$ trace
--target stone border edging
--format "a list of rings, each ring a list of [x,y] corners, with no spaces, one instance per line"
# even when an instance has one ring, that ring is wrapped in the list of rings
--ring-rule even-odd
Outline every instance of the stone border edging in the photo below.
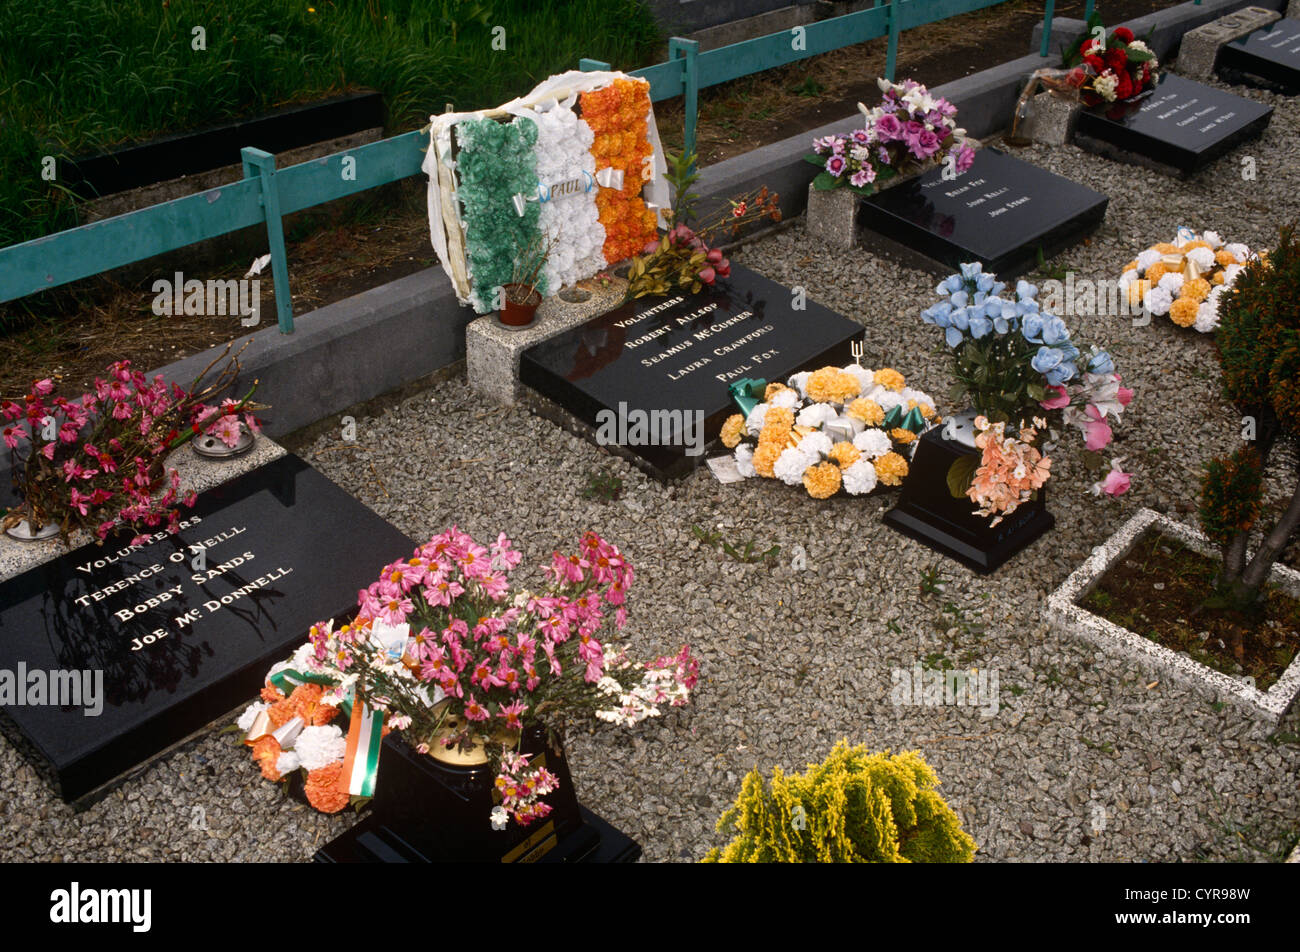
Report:
[[[1103,574],[1128,553],[1141,535],[1152,525],[1205,555],[1215,555],[1214,545],[1201,532],[1145,507],[1124,524],[1049,596],[1044,612],[1050,624],[1062,634],[1091,641],[1102,650],[1169,673],[1176,679],[1206,693],[1231,702],[1250,714],[1275,726],[1284,717],[1300,693],[1300,653],[1266,693],[1244,681],[1211,668],[1104,619],[1076,604],[1095,587]],[[1281,565],[1274,565],[1269,581],[1300,598],[1300,573]]]

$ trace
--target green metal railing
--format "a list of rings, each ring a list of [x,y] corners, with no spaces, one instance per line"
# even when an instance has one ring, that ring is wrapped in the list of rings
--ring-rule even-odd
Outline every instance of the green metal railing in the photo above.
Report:
[[[883,3],[878,0],[875,7],[702,52],[697,41],[678,38],[669,39],[669,61],[629,72],[650,82],[652,102],[684,96],[684,148],[689,152],[695,149],[699,90],[848,46],[888,37],[885,77],[894,80],[899,40],[902,31],[997,5],[1006,0],[893,0]],[[611,69],[609,63],[583,58],[578,66],[586,71]],[[1044,36],[1049,32],[1052,0],[1048,0]]]
[[[238,182],[0,249],[0,304],[66,284],[261,223],[267,228],[278,324],[282,333],[293,332],[292,302],[282,216],[420,174],[428,134],[411,132],[282,169],[275,168],[274,157],[258,149],[242,149],[244,178]],[[699,90],[848,46],[888,36],[886,76],[893,80],[900,35],[904,30],[986,8],[1006,0],[880,0],[871,8],[701,53],[698,41],[674,37],[669,42],[669,61],[634,70],[631,74],[648,79],[653,102],[683,96],[685,108],[684,132],[687,150],[694,151]],[[1055,0],[1046,0],[1042,56],[1046,56]],[[581,70],[609,70],[608,64],[583,58]]]
[[[244,178],[237,182],[0,249],[0,303],[59,286],[248,227],[264,224],[268,234],[278,322],[281,332],[292,333],[293,321],[287,259],[281,218],[285,215],[419,174],[428,137],[422,132],[412,132],[278,170],[273,155],[251,147],[242,150]]]

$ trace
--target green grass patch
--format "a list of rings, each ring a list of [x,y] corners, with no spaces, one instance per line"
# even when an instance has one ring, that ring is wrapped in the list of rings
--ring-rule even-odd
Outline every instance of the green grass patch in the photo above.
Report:
[[[389,135],[417,128],[451,102],[458,110],[492,106],[522,94],[546,76],[572,68],[586,55],[628,70],[649,63],[661,38],[648,8],[634,0],[172,0],[27,0],[0,4],[0,96],[5,114],[0,126],[0,247],[78,225],[76,205],[58,184],[41,179],[41,157],[70,158],[164,134],[182,132],[361,87],[378,89],[386,96]],[[196,26],[203,29],[206,49],[196,50]]]

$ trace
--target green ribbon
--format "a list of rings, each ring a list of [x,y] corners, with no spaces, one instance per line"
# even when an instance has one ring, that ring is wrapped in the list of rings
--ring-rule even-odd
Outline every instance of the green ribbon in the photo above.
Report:
[[[926,421],[919,408],[915,407],[904,413],[901,404],[893,408],[885,414],[882,426],[886,430],[901,428],[908,430],[915,434],[921,434],[926,428]]]
[[[317,674],[303,673],[293,669],[284,669],[270,676],[269,681],[287,697],[295,687],[305,683],[312,683],[325,687],[333,687],[337,685],[337,681],[325,674]],[[348,696],[341,701],[339,707],[345,717],[351,717],[352,695],[351,691]]]
[[[356,726],[363,736],[350,777],[344,777],[351,795],[371,798],[375,792],[384,718],[369,706],[364,706],[361,711],[360,724]],[[283,669],[270,676],[269,681],[287,697],[298,684],[311,683],[331,687],[337,685],[337,681],[325,674],[305,673],[292,669]],[[340,709],[349,722],[349,733],[352,729],[352,718],[355,695],[354,689],[339,704]]]
[[[765,379],[756,379],[747,378],[734,382],[729,387],[729,393],[743,414],[747,417],[759,403],[763,402],[767,383]]]

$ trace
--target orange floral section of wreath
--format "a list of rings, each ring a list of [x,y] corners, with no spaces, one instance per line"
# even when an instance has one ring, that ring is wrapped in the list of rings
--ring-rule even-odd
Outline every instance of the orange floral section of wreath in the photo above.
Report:
[[[594,141],[591,149],[596,161],[596,169],[614,168],[623,171],[623,187],[619,189],[600,188],[596,197],[599,219],[607,234],[603,249],[606,261],[613,263],[643,252],[646,244],[657,237],[655,213],[646,206],[640,195],[652,160],[652,148],[649,141],[647,118],[650,108],[649,83],[617,78],[613,83],[602,89],[582,94],[580,98],[582,117],[594,131]]]

